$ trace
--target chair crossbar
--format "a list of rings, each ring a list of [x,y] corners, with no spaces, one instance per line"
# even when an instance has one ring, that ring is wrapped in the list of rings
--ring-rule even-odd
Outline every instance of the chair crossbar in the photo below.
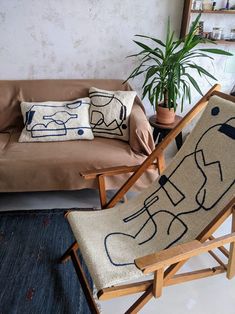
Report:
[[[218,246],[218,250],[220,250],[220,251],[225,257],[229,258],[229,252],[224,246],[220,246],[219,248]],[[210,236],[209,238],[210,240],[214,240],[216,238],[214,236]]]
[[[207,252],[212,256],[210,257],[213,257],[226,271],[227,269],[227,265],[225,264],[224,263],[218,256],[219,255],[217,255],[212,251],[211,250]]]

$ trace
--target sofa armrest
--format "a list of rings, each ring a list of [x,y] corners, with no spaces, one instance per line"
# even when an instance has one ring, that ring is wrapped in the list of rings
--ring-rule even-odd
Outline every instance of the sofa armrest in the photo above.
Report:
[[[150,155],[153,150],[154,150],[155,146],[152,134],[152,130],[151,127],[143,110],[139,105],[135,104],[134,103],[130,116],[130,128],[129,143],[132,150],[137,154]]]

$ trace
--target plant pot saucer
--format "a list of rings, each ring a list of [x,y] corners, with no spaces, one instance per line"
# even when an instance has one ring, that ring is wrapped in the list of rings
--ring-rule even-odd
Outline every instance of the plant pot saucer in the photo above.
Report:
[[[153,127],[157,127],[163,129],[173,129],[182,119],[182,117],[178,115],[175,115],[175,119],[173,123],[169,124],[162,124],[156,121],[156,115],[152,115],[149,119],[150,125]]]

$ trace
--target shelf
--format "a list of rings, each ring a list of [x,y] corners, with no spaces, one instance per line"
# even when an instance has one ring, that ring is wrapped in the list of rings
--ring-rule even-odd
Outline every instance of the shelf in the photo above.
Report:
[[[213,14],[235,14],[235,10],[213,10],[215,11],[209,10],[191,10],[191,13],[198,13]]]
[[[216,42],[214,43],[221,44],[235,44],[235,41],[225,40],[217,40],[213,42]]]
[[[200,10],[192,10],[193,0],[184,0],[184,5],[182,15],[181,27],[180,34],[180,38],[184,38],[188,31],[192,14],[196,13],[209,14],[231,15],[235,14],[235,10],[204,10],[206,11]],[[223,41],[217,41],[218,43],[223,44],[234,44],[234,42],[232,41],[227,41],[221,40]],[[216,19],[216,16],[213,18]]]

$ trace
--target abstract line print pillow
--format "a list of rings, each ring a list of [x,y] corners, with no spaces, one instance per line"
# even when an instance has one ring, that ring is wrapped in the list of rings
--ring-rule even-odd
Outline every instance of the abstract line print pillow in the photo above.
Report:
[[[74,100],[75,101],[66,101],[60,102],[56,101],[38,102],[21,102],[21,110],[25,125],[18,142],[36,142],[59,141],[63,141],[85,139],[92,140],[94,138],[89,121],[89,116],[90,98],[87,97]]]
[[[96,136],[112,138],[117,138],[125,141],[129,141],[129,118],[136,94],[136,92],[132,91],[111,91],[103,90],[91,87],[89,91],[89,95],[91,99],[90,114],[90,122],[94,135]]]

